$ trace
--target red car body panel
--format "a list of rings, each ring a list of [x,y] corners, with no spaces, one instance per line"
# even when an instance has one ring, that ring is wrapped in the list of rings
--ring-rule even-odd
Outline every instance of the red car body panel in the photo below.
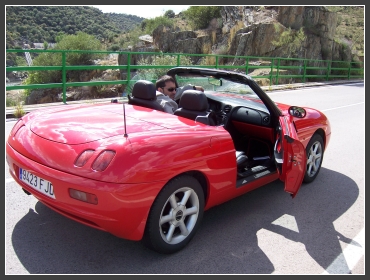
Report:
[[[306,147],[310,139],[315,132],[319,130],[323,131],[324,148],[326,149],[329,143],[331,135],[331,130],[330,123],[326,116],[321,112],[317,110],[312,108],[304,107],[307,113],[305,118],[297,118],[289,115],[288,110],[290,106],[285,104],[280,103],[276,103],[279,108],[282,112],[282,114],[288,117],[290,122],[294,123],[295,128],[297,131],[298,138],[301,143]]]
[[[282,144],[284,152],[284,156],[282,168],[282,172],[280,174],[280,179],[285,182],[285,191],[291,193],[292,197],[294,198],[298,191],[302,183],[305,171],[306,165],[306,153],[305,148],[299,140],[295,129],[292,122],[289,122],[285,116],[280,117],[280,121],[282,130],[282,135],[283,139]]]

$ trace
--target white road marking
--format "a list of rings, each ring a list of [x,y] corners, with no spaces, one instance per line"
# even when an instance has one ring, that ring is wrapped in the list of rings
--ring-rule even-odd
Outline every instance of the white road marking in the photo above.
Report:
[[[352,241],[343,251],[329,266],[322,274],[350,274],[351,272],[357,264],[360,259],[364,256],[365,240],[365,234],[363,228],[356,237],[352,239]]]
[[[295,232],[299,233],[299,231],[297,223],[295,217],[287,214],[284,214],[284,215],[272,222],[272,224],[278,225],[282,227],[284,227]]]
[[[355,267],[359,261],[364,255],[365,241],[365,234],[363,228],[352,240],[352,242],[348,244],[341,254],[337,256],[335,260],[328,266],[322,274],[351,274],[351,272]],[[286,214],[272,222],[272,224],[278,225],[294,231],[299,233],[298,227],[294,216],[288,215]]]
[[[327,111],[339,109],[349,107],[358,105],[363,104],[365,103],[363,102],[359,102],[361,103],[357,103],[343,106],[333,108],[321,110],[319,110],[323,112]]]

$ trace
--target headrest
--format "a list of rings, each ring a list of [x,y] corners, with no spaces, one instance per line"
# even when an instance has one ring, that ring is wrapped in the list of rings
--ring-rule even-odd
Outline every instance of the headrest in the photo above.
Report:
[[[204,111],[208,110],[208,103],[206,95],[202,91],[194,90],[187,90],[183,92],[179,102],[179,107],[185,109],[193,111]]]
[[[138,80],[134,85],[132,91],[132,96],[136,98],[144,99],[149,100],[156,100],[156,90],[155,86],[152,82],[144,80]]]

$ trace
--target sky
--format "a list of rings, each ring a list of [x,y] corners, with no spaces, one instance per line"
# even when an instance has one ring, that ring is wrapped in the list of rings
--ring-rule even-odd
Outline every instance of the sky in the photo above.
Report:
[[[122,13],[132,15],[134,15],[145,18],[154,18],[159,16],[163,16],[167,10],[173,10],[175,14],[177,14],[182,11],[187,9],[191,6],[187,5],[91,5],[94,7],[98,8],[104,13]]]

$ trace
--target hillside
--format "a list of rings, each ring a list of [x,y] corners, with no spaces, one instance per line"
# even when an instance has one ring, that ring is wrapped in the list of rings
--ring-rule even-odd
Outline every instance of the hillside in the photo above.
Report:
[[[120,32],[126,32],[131,30],[136,26],[141,23],[144,19],[144,18],[133,15],[124,14],[120,13],[104,13],[104,15],[107,15],[110,20],[122,31]]]
[[[80,31],[96,37],[107,44],[111,42],[115,36],[132,29],[143,21],[144,18],[126,14],[104,13],[97,8],[86,6],[6,6],[6,48],[20,48],[25,44],[41,43],[46,42],[55,44],[60,34],[75,34]]]

